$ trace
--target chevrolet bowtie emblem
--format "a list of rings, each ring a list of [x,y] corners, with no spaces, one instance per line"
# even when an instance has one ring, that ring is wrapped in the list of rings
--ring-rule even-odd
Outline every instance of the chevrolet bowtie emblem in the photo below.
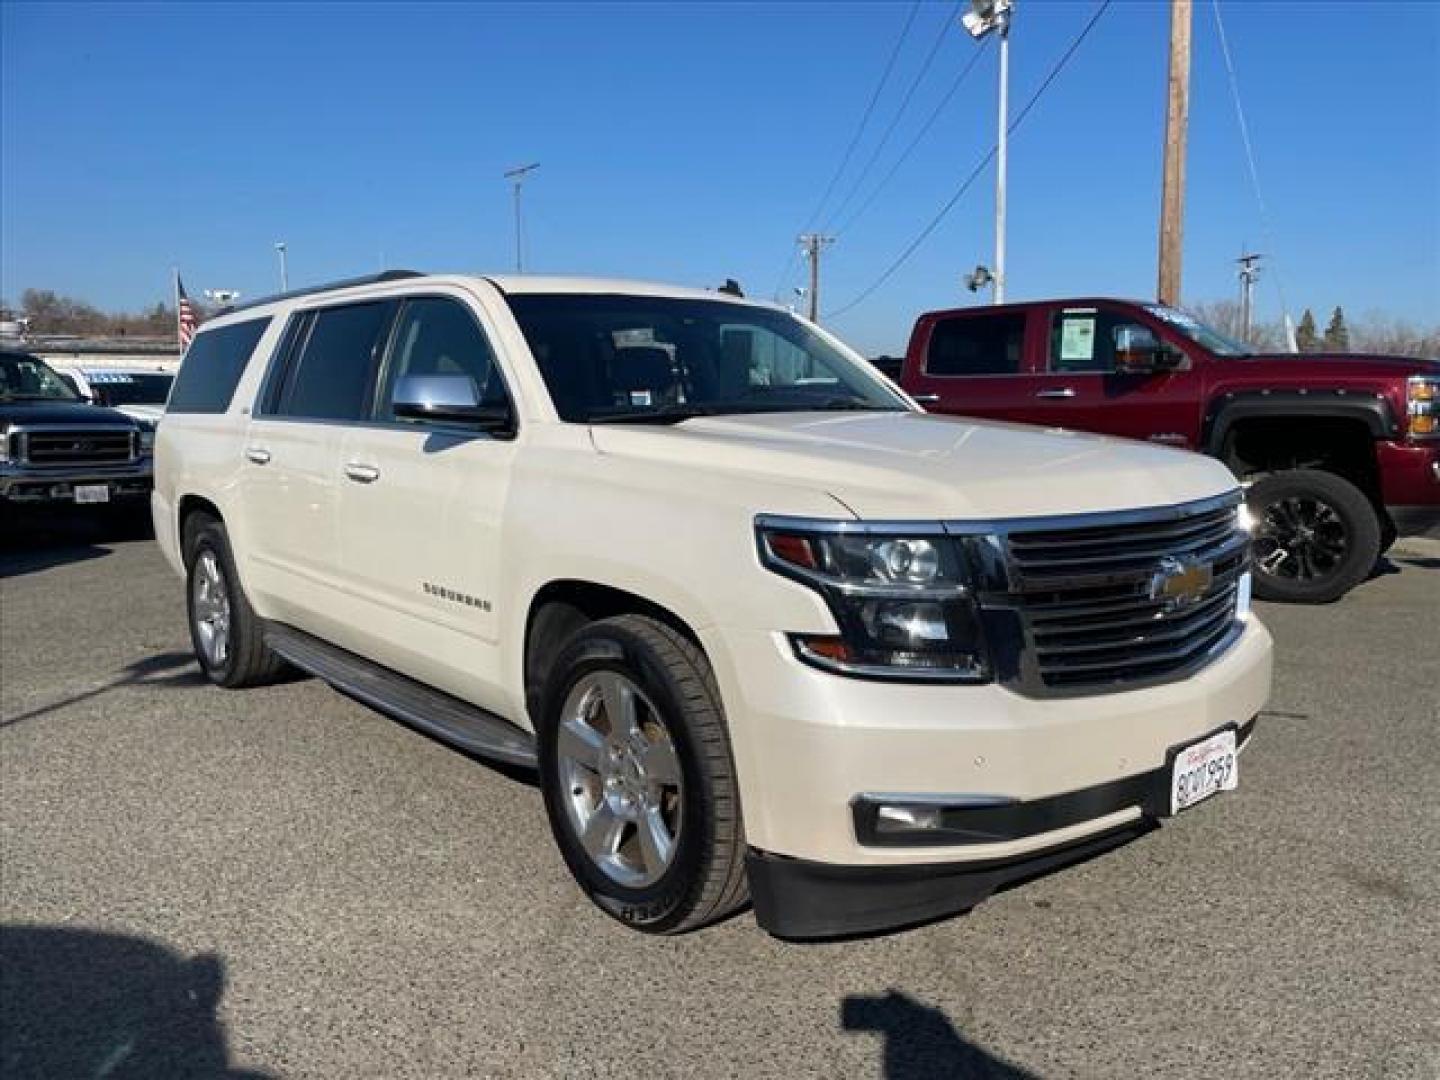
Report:
[[[1202,598],[1209,589],[1213,580],[1213,569],[1211,565],[1188,556],[1163,556],[1149,582],[1149,599],[1163,601],[1166,611],[1173,611],[1190,605]]]

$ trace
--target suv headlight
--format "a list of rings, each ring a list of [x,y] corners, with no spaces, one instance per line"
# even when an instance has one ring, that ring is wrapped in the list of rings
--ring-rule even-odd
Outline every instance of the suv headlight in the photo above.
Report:
[[[840,631],[838,635],[790,634],[798,658],[813,666],[852,676],[903,680],[982,682],[991,678],[979,617],[958,545],[938,527],[878,533],[843,523],[792,522],[782,518],[761,518],[756,522],[760,558],[767,568],[816,590],[825,598]]]
[[[1407,385],[1408,432],[1411,436],[1432,437],[1440,434],[1440,376],[1417,375],[1409,378]]]

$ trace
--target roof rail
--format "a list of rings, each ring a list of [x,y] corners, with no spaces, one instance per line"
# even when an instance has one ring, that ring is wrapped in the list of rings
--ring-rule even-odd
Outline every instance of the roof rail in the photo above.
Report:
[[[393,269],[378,273],[330,282],[263,297],[240,304],[227,306],[216,311],[215,316],[225,315],[277,302],[334,290],[427,276],[422,272],[404,269]]]

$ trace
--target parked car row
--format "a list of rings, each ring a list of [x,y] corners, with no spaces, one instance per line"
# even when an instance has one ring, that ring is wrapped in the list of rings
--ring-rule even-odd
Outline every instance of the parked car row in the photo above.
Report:
[[[222,688],[264,684],[292,665],[474,753],[538,769],[553,836],[580,888],[605,912],[637,930],[671,934],[717,921],[751,898],[759,924],[777,935],[802,938],[882,930],[969,908],[1000,886],[1105,849],[1238,784],[1239,755],[1270,692],[1271,639],[1250,611],[1250,538],[1235,477],[1215,460],[1131,441],[930,416],[830,334],[778,308],[716,293],[581,278],[432,276],[391,273],[247,305],[205,323],[185,359],[157,436],[153,512],[158,545],[185,583],[191,634],[202,671]]]

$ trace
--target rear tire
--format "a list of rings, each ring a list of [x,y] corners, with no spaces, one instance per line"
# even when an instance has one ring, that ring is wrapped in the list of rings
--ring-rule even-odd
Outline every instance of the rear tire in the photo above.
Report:
[[[186,524],[185,559],[187,570],[187,613],[193,648],[202,670],[212,683],[229,689],[261,685],[276,681],[286,669],[286,663],[263,643],[264,621],[252,610],[240,585],[224,524],[208,516]]]
[[[605,913],[635,929],[653,934],[676,934],[701,927],[733,912],[749,898],[744,864],[745,844],[738,788],[719,692],[709,662],[696,644],[666,624],[644,616],[625,615],[591,623],[572,636],[551,669],[543,696],[538,735],[539,760],[547,812],[557,844],[581,890]]]
[[[1338,475],[1317,470],[1302,469],[1274,473],[1256,482],[1247,491],[1246,502],[1254,521],[1254,587],[1259,599],[1297,603],[1324,603],[1336,600],[1370,575],[1381,552],[1381,524],[1372,502],[1352,483]]]

